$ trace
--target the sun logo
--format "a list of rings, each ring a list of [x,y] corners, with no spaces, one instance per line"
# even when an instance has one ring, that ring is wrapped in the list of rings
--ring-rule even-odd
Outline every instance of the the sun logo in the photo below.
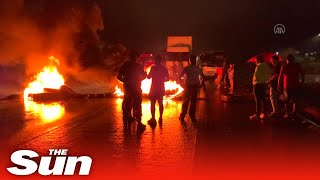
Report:
[[[67,151],[69,150],[63,149],[49,149],[49,156],[42,156],[39,165],[34,161],[33,162],[32,158],[40,157],[38,156],[40,155],[33,151],[29,150],[20,150],[15,152],[11,155],[11,159],[12,163],[16,164],[18,167],[11,167],[6,169],[12,174],[17,175],[30,175],[34,173],[38,170],[39,174],[44,176],[53,175],[74,175],[76,169],[77,163],[81,163],[80,169],[79,171],[79,175],[89,175],[91,167],[92,161],[91,157],[86,156],[82,156],[78,157],[74,156],[67,156]],[[53,156],[56,156],[54,165],[52,169],[50,169],[51,160]]]

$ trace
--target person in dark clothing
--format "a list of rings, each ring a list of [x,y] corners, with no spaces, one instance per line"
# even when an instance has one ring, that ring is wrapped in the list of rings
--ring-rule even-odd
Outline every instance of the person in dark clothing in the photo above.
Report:
[[[229,65],[228,60],[225,60],[224,64],[223,62],[223,81],[225,90],[227,87],[228,89],[228,82],[229,78],[228,75],[228,71]]]
[[[141,103],[142,105],[142,100],[141,81],[145,79],[146,77],[146,73],[145,73],[142,65],[138,63],[137,62],[139,55],[140,54],[132,52],[134,53],[131,53],[129,61],[125,62],[120,68],[117,78],[122,82],[123,82],[124,92],[124,97],[122,105],[123,115],[123,120],[126,126],[132,117],[131,116],[131,110],[133,109],[134,113],[134,117],[138,123],[138,127],[141,128],[145,128],[145,125],[141,123],[142,117],[142,110]]]
[[[304,82],[304,72],[300,64],[295,62],[294,61],[294,56],[289,54],[287,57],[287,64],[281,67],[278,84],[279,92],[283,86],[283,88],[284,94],[286,98],[285,111],[286,109],[285,118],[288,118],[289,116],[294,114],[296,110],[296,100],[297,96],[299,93],[300,82],[299,81],[299,77],[301,77],[302,81],[303,84]],[[292,103],[292,110],[293,111],[289,112],[289,108]]]
[[[272,112],[269,116],[269,117],[273,117],[278,116],[280,112],[279,107],[279,98],[278,83],[278,79],[280,72],[281,67],[281,63],[279,61],[279,57],[275,55],[276,56],[272,56],[271,61],[272,66],[271,71],[271,76],[269,80],[267,82],[269,86],[270,94],[270,99],[273,111]]]
[[[186,84],[184,92],[184,98],[182,106],[182,111],[179,119],[183,122],[186,114],[187,114],[189,103],[190,100],[191,102],[189,111],[189,115],[192,121],[196,122],[196,115],[195,117],[197,98],[199,88],[201,84],[200,78],[204,79],[204,75],[200,68],[196,65],[196,56],[192,56],[191,55],[190,60],[191,65],[185,67],[180,75],[180,80],[186,73]]]
[[[155,115],[155,107],[156,101],[158,101],[160,114],[159,121],[160,124],[162,121],[162,117],[164,109],[163,102],[163,97],[165,94],[165,85],[164,83],[169,80],[169,74],[167,68],[160,64],[162,60],[161,56],[156,56],[155,59],[155,65],[151,67],[150,73],[147,76],[148,80],[152,78],[152,82],[149,95],[151,102],[151,111],[152,117],[149,121],[149,123],[156,122]]]

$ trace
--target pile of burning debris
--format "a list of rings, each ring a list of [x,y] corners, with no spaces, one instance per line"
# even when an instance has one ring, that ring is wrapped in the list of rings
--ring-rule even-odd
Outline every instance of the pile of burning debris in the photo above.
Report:
[[[58,59],[53,56],[49,57],[50,65],[44,67],[42,71],[36,75],[33,81],[29,83],[27,88],[24,91],[24,100],[41,101],[53,101],[70,99],[77,98],[90,98],[107,97],[113,93],[107,94],[78,94],[65,84],[64,77],[60,73],[57,68],[60,63]]]
[[[33,81],[29,83],[27,87],[24,91],[24,99],[28,101],[32,100],[33,101],[57,101],[78,98],[92,98],[115,97],[122,97],[124,94],[120,87],[118,86],[115,87],[115,92],[111,93],[97,94],[81,94],[77,93],[65,84],[65,80],[62,74],[58,71],[57,67],[60,63],[58,59],[53,56],[49,57],[50,64],[44,67],[42,71],[35,76]],[[180,96],[184,89],[178,84],[174,81],[169,81],[165,83],[166,94],[165,99],[174,99],[180,97]],[[145,79],[142,83],[141,87],[143,95],[147,96],[149,92],[152,80],[150,79]],[[148,67],[147,71],[151,70]]]

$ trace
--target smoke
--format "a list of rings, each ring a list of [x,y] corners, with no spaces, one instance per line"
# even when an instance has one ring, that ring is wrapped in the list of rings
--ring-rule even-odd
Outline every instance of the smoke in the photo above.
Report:
[[[99,32],[103,31],[104,27],[101,9],[94,0],[54,0],[0,0],[0,67],[15,66],[18,64],[25,66],[25,75],[16,77],[17,82],[24,82],[37,73],[46,65],[48,65],[48,57],[52,55],[61,60],[61,66],[59,68],[70,81],[77,82],[82,82],[97,81],[103,84],[108,80],[102,78],[108,77],[108,73],[103,69],[105,66],[103,50],[105,43],[100,39]],[[25,83],[20,86],[25,86]]]
[[[34,52],[40,49],[42,44],[41,39],[37,38],[40,33],[33,23],[23,16],[23,4],[24,4],[22,0],[17,0],[9,1],[1,0],[0,13],[0,59],[1,64],[6,64],[19,63],[16,61],[21,61],[23,57],[29,56],[31,52]]]

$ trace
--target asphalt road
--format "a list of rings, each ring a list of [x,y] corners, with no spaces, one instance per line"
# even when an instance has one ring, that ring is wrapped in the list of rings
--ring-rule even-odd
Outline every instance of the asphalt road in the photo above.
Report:
[[[26,103],[22,100],[16,100],[0,101],[0,134],[3,163],[5,167],[10,166],[9,159],[12,152],[21,149],[30,149],[42,155],[48,155],[48,149],[68,149],[70,155],[87,155],[93,158],[91,178],[100,177],[102,172],[105,177],[155,177],[175,176],[179,179],[184,178],[196,177],[200,179],[284,179],[319,179],[320,158],[319,153],[319,130],[302,123],[298,120],[271,119],[263,121],[249,121],[249,117],[254,110],[254,103],[224,103],[220,101],[220,92],[208,85],[207,92],[202,92],[198,101],[198,123],[193,123],[187,118],[183,124],[178,119],[182,101],[165,101],[165,111],[162,125],[158,124],[154,128],[148,125],[145,131],[138,132],[134,123],[129,130],[125,130],[122,123],[121,100],[116,98],[72,100],[47,104]],[[147,124],[151,116],[149,112],[150,104],[146,99],[143,103],[143,123]],[[3,174],[9,174],[2,170]]]

